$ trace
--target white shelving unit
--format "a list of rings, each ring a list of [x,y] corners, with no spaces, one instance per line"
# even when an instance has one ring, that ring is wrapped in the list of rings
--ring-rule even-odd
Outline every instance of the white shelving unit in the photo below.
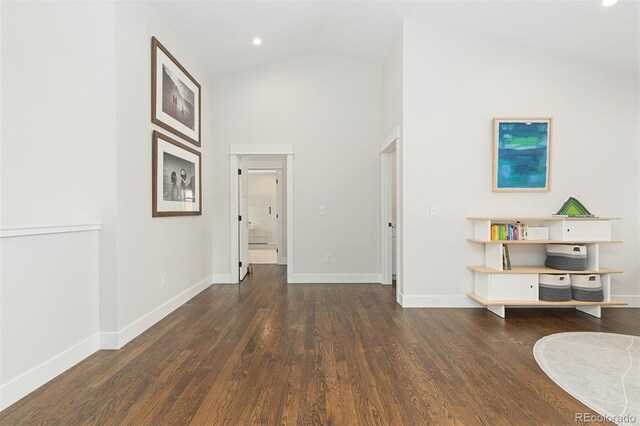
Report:
[[[515,306],[547,307],[552,306],[571,306],[590,315],[600,318],[602,306],[623,305],[627,303],[611,300],[611,276],[622,271],[600,266],[600,245],[622,242],[611,239],[611,222],[621,218],[512,217],[469,217],[473,224],[474,236],[467,240],[472,243],[485,245],[485,264],[481,266],[467,266],[474,274],[474,292],[467,295],[498,316],[504,318],[506,307]],[[582,244],[587,245],[588,271],[569,271],[547,268],[532,256],[529,265],[512,265],[512,270],[503,270],[503,253],[505,245],[516,245],[529,249],[536,245],[547,244]],[[601,274],[604,297],[604,302],[585,302],[572,300],[564,302],[547,302],[538,299],[539,274]],[[515,224],[516,222],[549,228],[549,240],[491,240],[491,224]]]

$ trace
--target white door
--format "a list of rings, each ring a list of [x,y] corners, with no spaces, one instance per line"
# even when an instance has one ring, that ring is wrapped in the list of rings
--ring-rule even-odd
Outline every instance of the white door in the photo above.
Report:
[[[239,280],[242,281],[248,272],[248,246],[249,248],[248,231],[249,218],[248,209],[248,185],[247,170],[240,159],[238,163],[238,195],[239,229]]]

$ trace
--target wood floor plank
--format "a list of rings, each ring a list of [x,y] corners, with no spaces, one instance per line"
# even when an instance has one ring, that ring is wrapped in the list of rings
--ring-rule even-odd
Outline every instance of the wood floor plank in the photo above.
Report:
[[[482,309],[402,309],[395,303],[395,288],[374,284],[286,284],[286,267],[260,265],[238,286],[212,286],[118,351],[100,351],[0,413],[0,425],[20,424],[175,425],[284,424],[381,425],[456,424],[575,424],[575,413],[592,412],[553,383],[538,367],[531,352],[536,341],[549,334],[571,331],[598,331],[640,335],[640,309],[603,309],[603,319],[597,319],[571,309],[512,309],[505,320]]]

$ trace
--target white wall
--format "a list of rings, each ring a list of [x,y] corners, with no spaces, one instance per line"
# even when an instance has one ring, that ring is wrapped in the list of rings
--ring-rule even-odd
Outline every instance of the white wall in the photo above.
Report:
[[[294,274],[355,274],[360,275],[379,274],[379,181],[379,146],[381,138],[381,72],[377,66],[327,54],[315,54],[214,79],[211,95],[213,102],[212,116],[215,142],[214,163],[215,200],[214,225],[214,273],[229,274],[228,204],[229,172],[229,144],[294,144]],[[324,263],[327,252],[333,255],[333,264]],[[327,216],[319,216],[320,206],[326,206]]]
[[[111,288],[115,287],[115,258],[116,218],[115,204],[116,178],[115,127],[114,4],[107,2],[3,2],[2,19],[2,166],[2,201],[0,211],[1,225],[51,224],[102,221],[100,245],[101,261],[105,267],[101,268],[101,282]]]
[[[2,2],[1,27],[1,157],[1,192],[0,223],[1,227],[102,222],[101,236],[82,234],[35,237],[16,237],[0,243],[2,339],[1,348],[0,409],[9,401],[42,384],[67,367],[97,349],[97,341],[59,359],[61,353],[85,341],[99,331],[98,282],[115,287],[116,185],[115,118],[114,13],[112,3],[52,2]],[[58,359],[43,370],[36,368],[42,361]],[[105,268],[98,268],[98,253]]]
[[[115,153],[114,138],[115,108],[114,77],[113,5],[106,3],[3,2],[2,19],[2,196],[2,225],[33,223],[63,223],[96,219],[115,197]]]
[[[213,144],[212,140],[209,80],[206,73],[198,62],[201,52],[192,51],[180,36],[172,32],[170,23],[158,17],[151,2],[117,2],[115,8],[116,28],[117,147],[118,169],[118,213],[119,219],[118,254],[118,329],[122,329],[198,283],[211,283],[212,265],[212,211],[214,206],[212,180]],[[151,75],[151,39],[154,35],[171,52],[202,86],[202,216],[151,218],[151,177],[152,129],[160,129],[150,123]],[[161,276],[166,272],[168,279],[167,287],[161,288]],[[179,141],[178,137],[161,129],[161,132]]]
[[[383,125],[383,137],[393,132],[397,126],[402,127],[403,117],[403,28],[401,27],[393,40],[382,67],[383,105],[382,121]]]
[[[625,241],[623,245],[606,245],[601,251],[603,265],[623,269],[625,274],[613,278],[613,295],[639,295],[639,179],[638,76],[483,38],[434,30],[416,21],[406,21],[404,37],[404,289],[406,303],[416,305],[462,305],[470,303],[464,294],[472,290],[472,275],[464,266],[482,263],[482,249],[464,241],[470,236],[471,226],[464,218],[471,215],[548,215],[555,212],[570,194],[576,196],[594,213],[603,216],[623,216],[626,220],[614,224],[614,236]],[[496,116],[552,116],[554,120],[551,192],[532,194],[492,193],[492,118]],[[429,204],[439,204],[440,216],[429,217]]]

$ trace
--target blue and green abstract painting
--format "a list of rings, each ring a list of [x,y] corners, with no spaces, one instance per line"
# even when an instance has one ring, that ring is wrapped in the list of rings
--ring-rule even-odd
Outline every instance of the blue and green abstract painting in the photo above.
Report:
[[[548,185],[549,143],[549,122],[516,122],[500,121],[498,125],[497,176],[497,189],[546,189]]]

